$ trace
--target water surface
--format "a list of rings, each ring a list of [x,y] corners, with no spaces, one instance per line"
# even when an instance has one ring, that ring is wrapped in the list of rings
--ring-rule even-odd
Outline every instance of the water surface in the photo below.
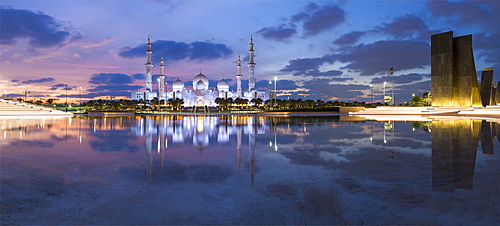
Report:
[[[347,116],[321,117],[185,116],[136,116],[132,117],[78,117],[62,119],[1,119],[1,224],[424,224],[447,225],[489,225],[500,224],[500,159],[498,138],[500,126],[487,120],[452,118],[419,121],[402,119],[398,121],[377,121]]]

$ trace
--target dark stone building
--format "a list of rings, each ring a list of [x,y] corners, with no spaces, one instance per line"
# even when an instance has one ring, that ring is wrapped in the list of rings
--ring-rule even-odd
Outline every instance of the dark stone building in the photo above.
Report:
[[[481,99],[483,106],[492,105],[496,105],[495,97],[496,93],[496,90],[494,86],[493,75],[493,70],[490,69],[492,68],[486,68],[482,71],[481,80],[481,90],[480,88]]]
[[[472,35],[453,37],[453,31],[437,34],[431,36],[431,81],[432,105],[435,106],[482,106],[477,79],[472,46]]]

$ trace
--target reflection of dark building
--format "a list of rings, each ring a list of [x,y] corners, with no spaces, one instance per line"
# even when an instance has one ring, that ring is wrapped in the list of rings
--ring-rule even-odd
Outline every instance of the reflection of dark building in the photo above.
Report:
[[[432,186],[434,190],[453,192],[455,188],[473,190],[473,181],[478,141],[481,141],[483,152],[486,156],[493,155],[494,150],[493,143],[493,134],[492,123],[479,120],[455,120],[451,121],[432,121]]]

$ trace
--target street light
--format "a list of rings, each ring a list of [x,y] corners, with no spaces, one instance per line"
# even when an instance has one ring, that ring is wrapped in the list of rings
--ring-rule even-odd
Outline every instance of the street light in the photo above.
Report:
[[[372,94],[373,86],[374,85],[370,84],[370,95],[371,99],[370,104],[374,103],[373,102],[373,95]]]
[[[80,85],[79,90],[79,101],[80,107],[82,105],[81,100],[81,91],[82,87]]]
[[[65,107],[67,113],[68,107],[68,93],[67,95],[68,87],[66,83],[65,87],[66,93],[66,98]]]
[[[276,106],[277,92],[277,84],[276,86],[277,81],[277,77],[275,75],[274,80],[274,87],[275,85],[274,90],[275,90],[274,95],[275,104]]]
[[[386,82],[384,82],[383,85],[383,103],[385,106],[385,101],[386,91],[385,93]]]
[[[27,96],[28,92],[29,93],[31,92],[26,90],[24,92],[24,102],[26,102]],[[20,91],[21,93],[24,91]]]

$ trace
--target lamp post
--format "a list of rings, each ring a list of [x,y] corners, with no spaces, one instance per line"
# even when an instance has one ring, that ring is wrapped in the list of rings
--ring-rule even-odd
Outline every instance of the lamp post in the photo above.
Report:
[[[277,78],[275,75],[274,80],[274,91],[275,89],[274,96],[274,100],[276,106],[277,92]]]
[[[68,107],[68,93],[67,95],[68,88],[67,84],[65,86],[66,94],[65,109],[67,113]]]
[[[386,82],[384,82],[383,85],[383,103],[385,106],[385,101],[386,91],[385,93]]]
[[[27,96],[28,92],[29,93],[31,92],[26,90],[24,92],[24,102],[26,102]],[[21,92],[22,92],[22,91],[21,90]]]
[[[370,98],[370,104],[374,103],[373,102],[373,97],[372,93],[373,87],[371,83],[370,86],[370,96],[371,100]]]
[[[79,102],[80,108],[82,104],[81,101],[81,91],[82,87],[80,85],[79,90]]]

